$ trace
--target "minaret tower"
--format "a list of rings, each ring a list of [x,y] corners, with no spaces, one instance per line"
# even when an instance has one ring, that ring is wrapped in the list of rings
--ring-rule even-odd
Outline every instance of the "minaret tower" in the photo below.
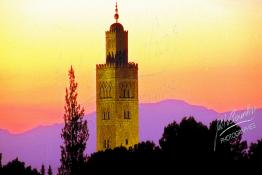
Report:
[[[106,63],[128,64],[128,32],[123,30],[125,29],[123,27],[118,21],[119,17],[118,10],[117,2],[116,5],[116,6],[114,18],[115,18],[116,22],[110,26],[110,30],[106,32]]]
[[[128,62],[128,31],[125,31],[119,20],[118,6],[116,2],[115,14],[114,17],[116,21],[110,27],[109,31],[106,31],[106,63],[96,65],[96,98],[97,144],[97,151],[113,148],[121,146],[128,147],[135,145],[139,142],[139,131],[138,108],[138,66],[136,63]]]

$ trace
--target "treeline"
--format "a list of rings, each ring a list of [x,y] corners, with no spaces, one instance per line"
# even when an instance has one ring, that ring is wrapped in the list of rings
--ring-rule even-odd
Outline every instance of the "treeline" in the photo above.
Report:
[[[2,156],[0,153],[0,174],[3,175],[40,175],[40,174],[36,169],[32,169],[32,167],[30,166],[26,167],[24,162],[19,161],[18,158],[10,162],[3,166],[2,165],[1,160]]]
[[[92,154],[88,159],[83,170],[83,174],[104,174],[105,172],[111,174],[119,174],[123,172],[123,168],[127,170],[128,174],[137,172],[138,170],[153,173],[160,170],[179,168],[178,165],[182,163],[186,165],[190,168],[190,165],[202,163],[202,166],[212,163],[217,167],[221,166],[222,167],[238,163],[245,164],[245,166],[251,165],[253,161],[256,162],[262,161],[262,139],[257,141],[257,143],[253,143],[248,147],[247,142],[242,140],[242,131],[240,127],[229,121],[213,121],[208,127],[197,121],[192,117],[184,118],[180,123],[174,122],[165,127],[162,137],[159,141],[159,147],[154,143],[149,141],[140,143],[132,148],[127,149],[123,147],[116,148],[112,150],[110,149]],[[218,130],[218,125],[226,126],[222,130]],[[234,137],[223,139],[226,137],[226,136],[234,135]],[[169,167],[171,163],[173,166]]]
[[[223,163],[227,164],[236,160],[247,163],[257,162],[262,161],[262,139],[257,141],[257,143],[253,143],[248,147],[247,142],[242,140],[241,128],[232,122],[222,125],[228,127],[218,131],[218,121],[212,122],[209,127],[208,127],[197,121],[192,117],[182,119],[181,123],[174,122],[165,127],[162,137],[159,141],[158,145],[150,141],[140,143],[131,148],[120,147],[113,149],[109,149],[91,154],[85,161],[82,166],[78,165],[79,170],[77,174],[120,174],[124,171],[128,171],[124,174],[136,173],[134,172],[140,171],[153,172],[166,169],[168,165],[173,164],[175,166],[179,163],[198,163],[200,162],[205,163],[209,162],[219,163],[220,167]],[[52,175],[52,170],[50,166],[46,172],[44,165],[39,171],[31,168],[31,166],[26,167],[24,163],[16,159],[3,166],[1,162],[2,155],[0,153],[0,175]],[[223,141],[221,134],[224,131],[223,135],[228,135],[232,133],[239,133],[237,136],[226,141]],[[231,128],[225,132],[224,132],[227,128]]]
[[[43,164],[40,171],[36,170],[38,169],[33,168],[30,166],[26,166],[24,162],[21,161],[17,158],[7,163],[6,165],[2,165],[2,155],[0,152],[0,175],[46,175],[46,171],[44,166]],[[47,175],[53,175],[52,169],[50,165],[49,165],[47,173]]]

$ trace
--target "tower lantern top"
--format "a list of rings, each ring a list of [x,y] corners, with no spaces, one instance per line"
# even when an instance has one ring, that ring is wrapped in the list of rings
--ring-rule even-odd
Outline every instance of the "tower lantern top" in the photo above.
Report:
[[[115,10],[115,12],[114,19],[117,21],[110,26],[110,31],[113,32],[123,32],[124,30],[124,28],[121,23],[120,24],[118,20],[119,18],[118,9],[118,5],[116,1]]]
[[[115,13],[114,17],[116,21],[117,24],[118,22],[119,17],[118,10],[118,6],[116,1],[116,7],[115,5],[116,9],[115,7]]]
[[[119,65],[127,65],[128,63],[128,31],[125,31],[123,25],[118,21],[119,17],[118,10],[118,5],[116,2],[115,9],[115,13],[114,17],[116,21],[112,24],[111,25],[109,31],[106,32],[106,62],[107,64],[111,63],[115,63]]]

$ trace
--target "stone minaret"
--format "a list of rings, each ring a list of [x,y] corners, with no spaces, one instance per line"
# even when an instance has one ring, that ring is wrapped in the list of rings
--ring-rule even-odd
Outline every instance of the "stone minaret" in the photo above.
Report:
[[[114,17],[116,22],[110,26],[110,30],[106,32],[106,63],[96,65],[96,95],[97,139],[97,151],[113,148],[120,146],[129,147],[139,143],[139,130],[138,107],[138,64],[128,62],[128,31],[125,31],[123,26],[118,21],[119,17],[117,3]]]

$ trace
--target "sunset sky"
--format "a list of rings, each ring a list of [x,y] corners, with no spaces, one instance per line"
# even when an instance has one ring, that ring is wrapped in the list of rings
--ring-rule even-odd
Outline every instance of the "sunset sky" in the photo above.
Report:
[[[139,89],[140,103],[160,101],[166,99],[180,99],[192,104],[201,105],[222,112],[246,108],[247,106],[262,107],[262,0],[118,0],[119,7],[120,21],[129,32],[129,61],[139,62]],[[19,133],[40,125],[46,125],[62,121],[65,88],[68,84],[67,74],[69,67],[73,65],[79,85],[79,102],[85,107],[86,113],[95,112],[95,64],[105,63],[105,32],[114,21],[113,17],[115,1],[111,0],[0,0],[0,128],[9,130],[14,133]]]

